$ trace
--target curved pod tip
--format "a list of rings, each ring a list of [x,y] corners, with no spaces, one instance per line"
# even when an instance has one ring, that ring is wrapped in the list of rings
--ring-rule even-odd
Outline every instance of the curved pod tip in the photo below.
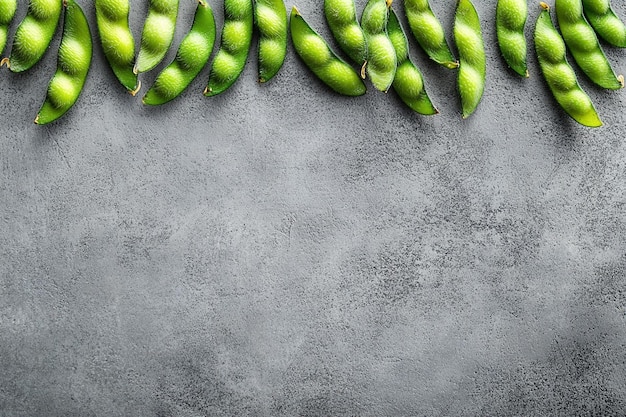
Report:
[[[142,86],[141,80],[138,80],[138,83],[135,89],[131,90],[128,90],[128,92],[131,96],[135,97],[140,90]]]

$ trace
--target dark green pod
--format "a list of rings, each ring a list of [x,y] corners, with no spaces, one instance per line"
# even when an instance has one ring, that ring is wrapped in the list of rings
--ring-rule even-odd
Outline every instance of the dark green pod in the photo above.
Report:
[[[204,96],[213,96],[223,92],[233,85],[239,77],[245,66],[252,40],[254,13],[254,8],[252,0],[224,0],[224,23],[222,31],[220,47],[213,60],[207,85],[204,91]]]
[[[589,97],[579,85],[574,71],[567,61],[566,56],[566,48],[564,40],[554,26],[549,11],[549,7],[546,3],[540,2],[543,9],[537,20],[534,33],[534,40],[536,52],[542,73],[555,99],[567,114],[583,126],[596,127],[603,125]]]
[[[416,40],[429,57],[436,62],[448,68],[453,69],[458,67],[459,63],[454,57],[446,40],[444,30],[442,25],[433,12],[431,8],[428,0],[404,0],[404,8],[410,28]]]
[[[134,96],[140,87],[138,82],[137,75],[133,70],[135,58],[135,45],[133,36],[129,26],[130,0],[95,0],[96,20],[103,52],[113,72],[122,85]]]
[[[598,35],[611,45],[622,48],[626,47],[626,26],[623,21],[619,19],[612,8],[609,0],[583,0],[583,7],[585,16]]]
[[[387,33],[387,23],[392,0],[368,0],[362,14],[361,21],[361,26],[365,35],[368,50],[367,54],[368,58],[365,67],[366,73],[370,79],[375,88],[386,93],[394,80],[397,67],[397,60],[395,50]]]
[[[80,6],[73,0],[65,0],[65,15],[62,40],[60,45],[56,71],[49,84],[45,100],[35,120],[36,124],[44,125],[58,119],[73,106],[82,90],[90,67],[92,56],[92,39],[88,23],[84,13]]]
[[[425,115],[430,115],[437,114],[438,110],[434,107],[424,87],[423,77],[421,72],[411,61],[409,57],[409,44],[405,33],[394,10],[390,9],[389,18],[387,28],[388,34],[396,52],[397,60],[397,68],[392,87],[406,105],[416,112]]]
[[[524,32],[528,12],[527,7],[527,0],[498,0],[496,8],[496,25],[498,44],[502,55],[509,67],[522,77],[529,77],[527,66],[527,47]]]
[[[356,73],[352,67],[340,58],[332,51],[325,40],[315,31],[310,27],[294,6],[291,11],[290,24],[290,28],[292,40],[296,52],[307,66],[318,78],[335,91],[340,94],[350,96],[359,96],[365,94],[366,88],[364,83],[360,76]]]
[[[603,88],[614,90],[624,87],[624,76],[616,76],[598,41],[596,34],[585,18],[583,12],[582,0],[555,0],[555,12],[562,36],[575,61],[581,69],[594,83]]]
[[[152,87],[148,90],[143,99],[143,104],[154,105],[160,105],[172,100],[180,95],[191,83],[206,64],[212,51],[216,35],[216,27],[212,9],[205,0],[199,0],[191,29],[182,41],[180,45],[175,58],[157,77]]]
[[[3,60],[13,72],[20,72],[28,70],[37,63],[41,59],[48,48],[57,27],[63,7],[63,0],[31,0],[29,6],[27,14],[18,26],[14,38],[10,56],[8,61]]]
[[[149,71],[155,67],[162,61],[171,45],[174,36],[179,6],[179,0],[150,0],[150,4],[148,12],[142,32],[141,44],[134,69],[134,73],[141,73]]]
[[[463,119],[469,117],[476,109],[483,95],[486,76],[486,55],[479,17],[475,8],[470,0],[459,0],[455,15],[454,36],[459,55],[458,89],[461,99]]]
[[[286,9],[283,0],[257,0],[255,3],[255,23],[259,33],[258,56],[258,68],[259,82],[263,83],[268,81],[275,76],[283,65],[287,52],[288,22]]]
[[[324,11],[327,22],[335,39],[340,47],[350,58],[355,63],[361,67],[367,59],[367,45],[365,35],[356,17],[356,9],[354,0],[324,0]]]

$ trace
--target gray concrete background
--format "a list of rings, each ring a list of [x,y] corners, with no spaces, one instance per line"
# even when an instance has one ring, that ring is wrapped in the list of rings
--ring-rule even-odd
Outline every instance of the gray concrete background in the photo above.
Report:
[[[180,99],[160,108],[145,108],[117,85],[97,46],[92,69],[79,103],[59,122],[44,128],[32,124],[55,65],[53,50],[29,73],[17,76],[3,69],[0,79],[2,126],[0,270],[0,416],[466,416],[626,416],[626,157],[624,92],[603,92],[581,77],[606,126],[593,130],[576,125],[557,106],[539,75],[535,56],[530,57],[531,79],[521,80],[505,67],[495,46],[494,0],[478,2],[488,54],[487,85],[481,106],[469,120],[461,120],[454,73],[432,64],[416,49],[412,55],[425,74],[427,88],[442,114],[427,118],[409,112],[394,95],[371,91],[361,98],[343,98],[331,92],[311,75],[290,49],[284,69],[268,85],[257,85],[254,56],[231,91],[209,100],[201,95],[209,71],[205,70]],[[329,40],[322,13],[322,1],[298,2],[299,10]],[[191,22],[195,3],[182,0],[177,37],[179,41]],[[450,34],[455,1],[432,2]],[[626,72],[626,52],[610,48],[605,51],[618,72]],[[146,5],[133,3],[132,28],[138,38]],[[531,1],[528,39],[539,11]],[[618,15],[626,18],[626,3],[613,2]],[[93,10],[83,1],[93,29]],[[141,76],[147,86],[157,72]],[[221,4],[212,1],[219,22]]]

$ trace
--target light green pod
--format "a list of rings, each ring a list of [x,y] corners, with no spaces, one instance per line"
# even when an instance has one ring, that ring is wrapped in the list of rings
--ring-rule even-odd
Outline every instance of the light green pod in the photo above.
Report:
[[[193,24],[189,32],[181,42],[175,58],[157,77],[153,85],[147,92],[142,100],[144,104],[153,105],[159,105],[170,101],[179,96],[191,83],[206,64],[212,51],[216,35],[216,27],[212,9],[205,0],[198,0]]]
[[[350,96],[359,96],[365,94],[366,88],[363,81],[351,66],[337,56],[329,47],[325,40],[307,24],[294,5],[292,9],[290,19],[290,28],[293,46],[297,53],[308,68],[323,82],[339,94]]]
[[[20,72],[28,70],[40,60],[46,51],[56,30],[61,14],[63,6],[63,0],[30,0],[27,14],[18,26],[13,41],[10,58],[2,60],[13,72]]]
[[[62,40],[59,49],[57,69],[49,84],[45,100],[35,120],[36,124],[44,125],[58,119],[74,105],[83,88],[90,66],[92,58],[92,38],[87,20],[80,6],[73,0],[64,0],[65,10],[65,15]]]
[[[394,10],[390,9],[389,19],[387,28],[389,37],[395,49],[398,63],[397,69],[392,86],[395,91],[406,105],[416,112],[425,115],[430,115],[437,114],[438,110],[434,107],[424,87],[424,83],[422,74],[418,68],[412,63],[409,57],[409,44],[405,33]]]
[[[526,0],[498,0],[496,8],[496,24],[498,44],[502,55],[509,67],[522,77],[529,77],[527,66],[527,48],[524,30],[528,13]]]
[[[611,45],[624,48],[626,45],[626,26],[617,16],[612,8],[609,0],[583,0],[583,7],[585,16],[598,35]]]
[[[446,40],[444,30],[442,25],[433,12],[431,8],[428,0],[404,0],[404,9],[408,20],[409,26],[416,40],[429,57],[436,62],[448,68],[453,69],[458,67],[459,63],[454,57]]]
[[[365,35],[357,19],[355,3],[354,0],[324,0],[324,7],[325,16],[334,38],[342,50],[349,56],[352,61],[360,66],[364,64],[367,59],[367,45]]]
[[[386,93],[391,85],[394,79],[397,66],[397,60],[395,50],[387,33],[387,23],[392,0],[368,0],[361,17],[361,26],[365,34],[368,50],[367,54],[368,58],[365,68],[366,72],[375,88]]]
[[[134,96],[141,86],[138,82],[137,75],[133,70],[135,58],[135,45],[133,36],[129,26],[130,0],[95,0],[95,4],[96,20],[102,48],[105,56],[113,72],[122,85]]]
[[[0,0],[0,55],[4,50],[8,35],[9,26],[15,15],[17,8],[17,0]]]
[[[458,86],[461,99],[463,119],[469,117],[476,109],[483,95],[486,76],[486,57],[479,17],[474,6],[470,0],[459,0],[455,14],[454,29],[454,38],[458,50],[460,63],[458,78]]]
[[[581,69],[594,83],[603,88],[615,90],[624,87],[624,79],[622,75],[616,76],[599,43],[596,34],[583,15],[582,0],[555,0],[555,8],[558,24],[564,40],[575,61]]]
[[[596,127],[603,125],[589,97],[579,85],[574,71],[567,61],[566,56],[566,46],[561,36],[552,23],[549,11],[549,6],[541,1],[542,11],[537,20],[534,33],[534,42],[539,64],[543,75],[555,99],[567,114],[583,126]]]
[[[283,0],[257,0],[255,4],[255,20],[259,33],[258,58],[258,68],[259,82],[263,83],[268,81],[276,75],[282,66],[286,56],[287,48],[288,22],[286,9]]]
[[[213,96],[221,93],[230,87],[239,77],[244,68],[248,55],[252,39],[254,10],[252,0],[224,0],[224,23],[222,31],[220,47],[212,63],[207,86],[204,91],[204,96]]]
[[[164,58],[173,40],[178,12],[179,6],[179,0],[150,0],[149,10],[147,16],[142,32],[141,43],[134,69],[134,73],[141,73],[149,71],[158,65]]]

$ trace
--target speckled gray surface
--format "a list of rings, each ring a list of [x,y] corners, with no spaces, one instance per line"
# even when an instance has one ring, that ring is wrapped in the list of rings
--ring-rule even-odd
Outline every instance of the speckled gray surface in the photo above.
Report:
[[[3,69],[0,81],[2,125],[0,203],[0,415],[5,416],[340,416],[626,416],[626,191],[625,92],[602,92],[580,78],[596,105],[606,126],[595,130],[580,127],[559,110],[538,73],[536,59],[530,58],[531,79],[519,80],[504,65],[496,49],[493,19],[495,0],[477,2],[487,46],[488,74],[484,98],[475,115],[461,121],[454,72],[435,66],[416,50],[412,53],[425,75],[428,90],[442,114],[426,118],[408,112],[394,95],[371,91],[361,98],[341,98],[316,81],[290,49],[285,67],[270,84],[258,86],[254,57],[232,91],[208,100],[201,95],[208,73],[206,69],[179,100],[161,108],[146,108],[119,88],[96,47],[93,68],[79,102],[61,121],[45,128],[31,124],[56,61],[54,52],[28,74],[14,75]],[[320,0],[297,3],[301,12],[328,39]],[[432,2],[450,34],[455,1]],[[194,2],[182,1],[178,40],[192,21]],[[618,72],[626,72],[626,52],[608,48],[606,52]],[[133,3],[132,27],[137,37],[146,7]],[[539,10],[531,2],[528,38]],[[626,3],[613,5],[620,16],[626,17]],[[220,22],[220,4],[211,1]],[[149,85],[155,73],[141,77]],[[86,7],[92,25],[93,9]]]

